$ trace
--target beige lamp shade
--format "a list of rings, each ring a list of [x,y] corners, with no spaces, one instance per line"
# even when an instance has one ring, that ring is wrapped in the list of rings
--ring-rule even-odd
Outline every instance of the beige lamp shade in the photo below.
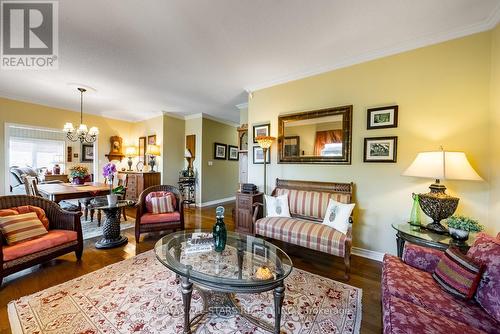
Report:
[[[134,146],[128,146],[125,151],[125,155],[128,157],[133,157],[137,156],[138,148]]]
[[[276,138],[271,136],[257,136],[255,139],[260,147],[264,149],[269,149],[267,148],[271,147],[272,143]]]
[[[446,180],[474,180],[478,181],[482,179],[470,164],[464,152],[436,151],[434,152],[424,152],[418,153],[416,158],[412,163],[403,173],[404,176],[410,176]]]
[[[190,150],[186,148],[185,151],[184,157],[187,158],[192,158],[192,155]]]
[[[160,151],[160,147],[158,145],[154,145],[152,144],[147,146],[146,154],[154,156],[159,156],[161,155]]]

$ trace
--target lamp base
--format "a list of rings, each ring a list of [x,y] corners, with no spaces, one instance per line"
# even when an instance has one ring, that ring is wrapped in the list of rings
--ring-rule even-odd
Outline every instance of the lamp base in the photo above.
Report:
[[[430,192],[425,194],[419,194],[419,201],[423,212],[433,220],[433,223],[427,225],[426,228],[437,233],[443,234],[449,232],[446,228],[440,224],[440,221],[449,217],[454,213],[458,205],[459,199],[455,197],[450,196],[445,193],[446,187],[436,180],[436,182],[430,186]]]

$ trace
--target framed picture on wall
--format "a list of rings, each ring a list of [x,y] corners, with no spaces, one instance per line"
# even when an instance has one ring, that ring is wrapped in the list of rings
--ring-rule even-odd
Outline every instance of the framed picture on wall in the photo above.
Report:
[[[139,161],[145,162],[146,160],[146,137],[141,137],[139,138],[138,151],[138,157]]]
[[[239,151],[237,146],[232,145],[228,145],[228,160],[237,161],[238,161],[239,157]]]
[[[94,160],[94,149],[93,144],[81,144],[81,162],[93,162]]]
[[[392,136],[394,137],[380,137],[364,138],[364,162],[382,162],[395,163],[397,160],[397,139],[399,138]]]
[[[264,164],[264,156],[263,149],[259,146],[254,146],[253,149],[253,163],[256,164]],[[266,164],[269,164],[270,162],[270,149],[267,150]]]
[[[214,143],[214,159],[222,160],[226,160],[227,150],[227,145],[225,144],[218,143]]]
[[[372,108],[367,110],[367,129],[369,130],[373,129],[392,128],[396,128],[398,125],[398,108],[397,104],[392,106],[382,107],[376,108]]]
[[[285,157],[299,157],[300,155],[300,136],[287,136],[289,137],[284,137],[284,144],[283,142],[284,148],[284,153]]]
[[[156,145],[156,135],[149,135],[147,138],[147,145]]]
[[[254,125],[253,128],[253,141],[256,145],[257,142],[255,138],[259,136],[269,136],[270,134],[270,124],[264,124],[262,125]]]

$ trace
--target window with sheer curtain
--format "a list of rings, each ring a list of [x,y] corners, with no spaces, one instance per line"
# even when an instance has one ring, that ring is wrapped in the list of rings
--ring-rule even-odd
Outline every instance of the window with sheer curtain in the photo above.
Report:
[[[61,140],[51,140],[27,138],[23,138],[11,137],[9,143],[9,166],[29,166],[36,168],[50,167],[55,163],[53,162],[60,160],[64,156],[65,142]]]

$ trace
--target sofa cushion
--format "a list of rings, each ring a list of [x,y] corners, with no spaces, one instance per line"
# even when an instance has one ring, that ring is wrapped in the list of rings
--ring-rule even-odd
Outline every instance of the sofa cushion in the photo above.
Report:
[[[0,217],[5,217],[5,216],[21,214],[32,212],[34,212],[37,214],[38,218],[42,223],[46,229],[49,229],[49,221],[44,210],[42,208],[34,206],[28,205],[24,206],[14,207],[7,209],[1,209],[0,212]]]
[[[156,197],[152,197],[150,198],[152,209],[152,213],[154,214],[169,213],[174,212],[174,206],[173,208],[172,197],[174,197],[170,194],[166,194],[166,195]]]
[[[22,242],[14,245],[4,246],[3,249],[3,258],[4,262],[10,261],[15,259],[41,251],[64,244],[70,242],[77,240],[77,232],[73,231],[63,230],[51,230],[46,234],[36,239],[31,240]]]
[[[394,256],[386,254],[384,257],[382,277],[382,291],[383,299],[391,295],[428,310],[444,318],[448,318],[468,325],[481,330],[487,333],[498,333],[497,329],[499,325],[496,320],[487,314],[477,303],[457,298],[441,289],[431,276],[431,274],[407,265],[398,258]]]
[[[29,213],[0,217],[0,231],[5,238],[8,244],[10,245],[37,238],[47,233],[47,231],[35,212],[29,212]]]
[[[161,223],[176,222],[180,221],[180,213],[176,211],[177,212],[165,213],[158,214],[148,213],[142,215],[140,222],[142,224],[154,224]]]
[[[156,197],[171,196],[173,208],[174,207],[175,209],[176,205],[176,199],[175,195],[171,192],[162,191],[158,191],[156,192],[152,192],[147,195],[145,199],[146,206],[147,212],[152,213],[153,213],[153,207],[152,203],[151,198]]]
[[[391,295],[387,295],[383,300],[383,334],[420,334],[424,333],[433,334],[452,334],[456,333],[469,334],[484,334],[484,331],[479,330],[468,324],[456,321],[436,312],[432,309],[426,308]]]
[[[287,194],[289,199],[289,203],[290,213],[293,215],[297,215],[305,217],[311,217],[319,220],[323,220],[330,199],[334,199],[335,201],[347,204],[350,203],[348,194],[334,193],[312,191],[308,191],[292,189],[276,188],[275,196],[279,196]]]
[[[436,282],[446,291],[460,298],[467,299],[471,299],[473,296],[476,290],[483,271],[484,266],[461,253],[457,247],[449,247],[445,252],[432,275]]]
[[[355,204],[346,204],[338,202],[332,199],[330,199],[325,215],[323,222],[324,224],[333,228],[345,234],[347,233],[349,226],[350,222],[349,222],[351,214],[354,208]]]
[[[267,217],[258,220],[255,225],[255,233],[259,235],[316,250],[334,255],[343,257],[345,253],[345,245],[346,235],[326,225],[319,223],[296,218],[276,217]]]
[[[290,214],[288,200],[288,196],[287,194],[279,196],[272,196],[264,195],[265,199],[266,207],[266,217],[290,217]]]
[[[474,244],[469,250],[467,255],[485,265],[485,269],[478,287],[475,298],[478,303],[493,317],[500,323],[500,232],[495,239],[483,233],[479,233]]]

